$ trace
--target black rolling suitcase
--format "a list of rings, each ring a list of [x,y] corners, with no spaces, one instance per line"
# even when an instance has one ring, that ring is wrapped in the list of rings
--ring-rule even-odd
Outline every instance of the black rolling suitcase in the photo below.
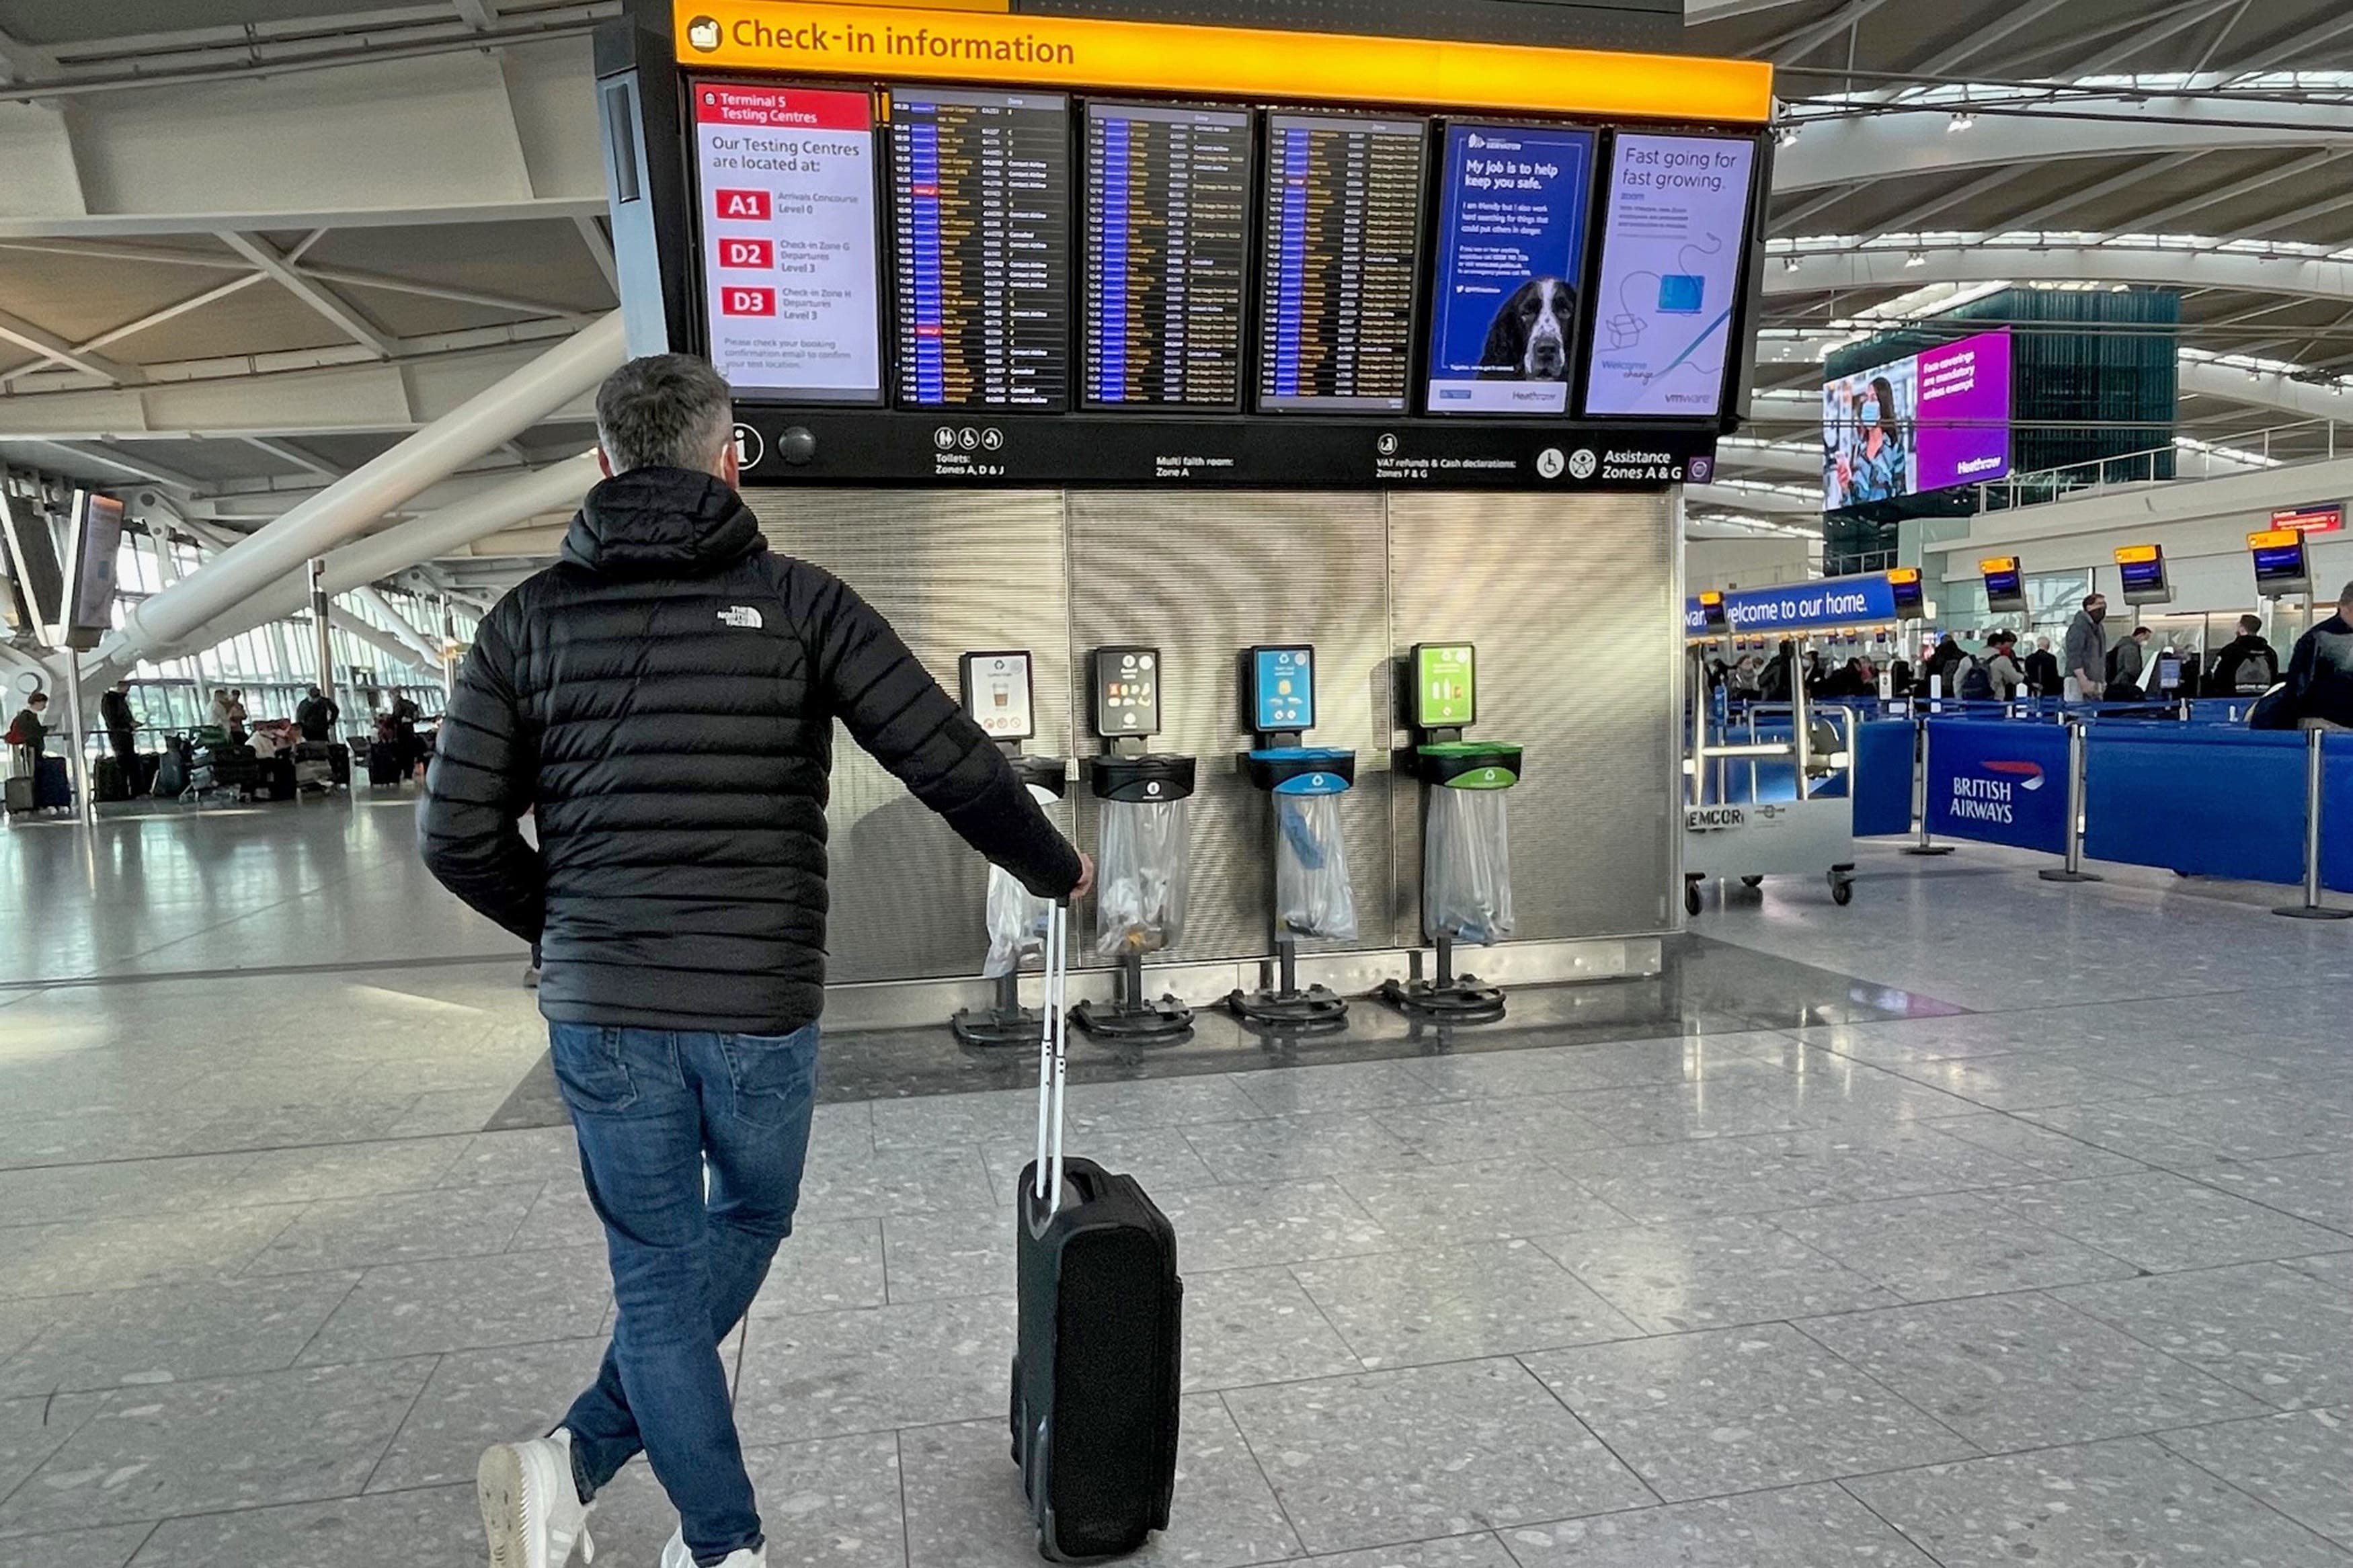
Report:
[[[1096,1560],[1133,1552],[1168,1523],[1177,1451],[1182,1303],[1173,1227],[1134,1179],[1062,1154],[1062,1106],[1067,1068],[1067,907],[1057,905],[1049,919],[1038,1156],[1023,1173],[1018,1196],[1018,1335],[1011,1396],[1012,1450],[1037,1526],[1040,1555],[1055,1562]]]

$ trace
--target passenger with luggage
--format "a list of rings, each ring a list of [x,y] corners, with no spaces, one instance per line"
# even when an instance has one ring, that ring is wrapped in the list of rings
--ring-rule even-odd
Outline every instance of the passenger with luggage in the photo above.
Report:
[[[559,564],[521,584],[485,618],[459,677],[419,812],[420,849],[433,874],[476,910],[543,950],[541,1001],[590,1197],[606,1227],[619,1315],[600,1375],[548,1435],[485,1452],[477,1488],[495,1564],[557,1568],[586,1551],[587,1509],[596,1491],[642,1449],[681,1518],[663,1568],[760,1568],[765,1551],[717,1348],[757,1294],[797,1205],[816,1089],[825,954],[827,790],[835,720],[970,844],[1042,899],[1083,895],[1092,867],[1054,830],[999,750],[934,682],[884,619],[828,573],[771,551],[739,494],[730,388],[704,361],[665,354],[631,362],[607,379],[596,399],[602,481],[571,523]],[[536,851],[517,828],[525,812],[536,816]]]
[[[130,681],[126,679],[118,681],[100,698],[100,717],[114,758],[119,763],[127,784],[140,776],[136,747],[136,721],[129,700]]]
[[[71,810],[69,786],[66,783],[63,759],[51,759],[46,755],[46,742],[52,730],[45,719],[50,700],[46,692],[37,689],[28,696],[26,706],[13,719],[4,739],[11,749],[12,773],[6,783],[5,810],[11,815],[43,812],[60,815]]]
[[[1977,655],[1965,655],[1956,672],[1956,696],[1967,700],[2012,701],[2025,684],[2025,675],[2014,659],[2017,634],[2005,629],[1989,634],[1984,649]]]

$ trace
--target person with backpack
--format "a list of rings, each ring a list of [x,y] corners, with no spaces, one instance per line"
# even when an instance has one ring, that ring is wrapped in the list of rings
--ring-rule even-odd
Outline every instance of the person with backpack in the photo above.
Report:
[[[1957,677],[1957,695],[1966,700],[2008,701],[2013,700],[2025,684],[2025,677],[2013,657],[2017,637],[2015,632],[2001,630],[1990,633],[1984,649],[1976,656],[1965,656]]]
[[[2106,658],[2107,681],[2105,694],[2109,700],[2134,700],[2144,695],[2144,682],[2147,672],[2147,647],[2153,634],[2149,627],[2142,625],[2107,651]]]
[[[2217,697],[2261,693],[2277,682],[2281,662],[2274,647],[2262,635],[2262,618],[2253,614],[2239,617],[2239,636],[2221,648],[2214,656],[2204,689]]]

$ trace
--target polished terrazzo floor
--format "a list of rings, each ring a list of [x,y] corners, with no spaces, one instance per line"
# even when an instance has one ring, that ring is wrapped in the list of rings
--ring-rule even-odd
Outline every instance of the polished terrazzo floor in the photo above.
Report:
[[[1518,997],[1508,1032],[1416,1037],[1385,1023],[1345,1045],[1279,1047],[1221,1027],[1161,1061],[1092,1060],[1071,1097],[1077,1148],[1142,1176],[1176,1221],[1188,1290],[1185,1441],[1176,1521],[1151,1561],[1217,1568],[1331,1557],[1351,1568],[1762,1568],[2353,1563],[2353,931],[2279,921],[2250,905],[2142,881],[2058,888],[1990,850],[1929,866],[1871,851],[1853,907],[1836,910],[1811,879],[1710,907],[1654,982]],[[48,825],[0,834],[0,1564],[7,1568],[442,1568],[482,1560],[469,1479],[480,1444],[543,1424],[589,1373],[610,1313],[600,1246],[540,1074],[543,1043],[509,941],[447,903],[412,864],[406,805],[392,800],[109,823],[95,841]],[[1008,1192],[1031,1128],[1018,1064],[963,1062],[917,1036],[835,1037],[800,1231],[730,1353],[776,1564],[928,1568],[1034,1562],[1001,1427],[1012,1320]],[[599,1563],[650,1565],[673,1520],[640,1468],[598,1510]]]

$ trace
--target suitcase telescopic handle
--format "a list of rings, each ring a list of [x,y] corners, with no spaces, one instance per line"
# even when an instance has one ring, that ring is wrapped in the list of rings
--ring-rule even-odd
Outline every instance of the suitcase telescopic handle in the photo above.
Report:
[[[1067,1074],[1068,900],[1060,899],[1050,905],[1044,950],[1040,1073],[1034,1197],[1046,1204],[1050,1219],[1060,1208],[1064,1179],[1064,1107]]]

